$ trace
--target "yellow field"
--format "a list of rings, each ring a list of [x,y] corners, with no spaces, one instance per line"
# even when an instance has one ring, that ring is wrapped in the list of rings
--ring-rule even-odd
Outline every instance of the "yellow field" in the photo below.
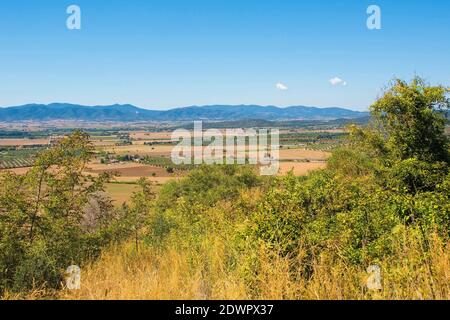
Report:
[[[131,162],[127,162],[108,164],[103,164],[96,162],[92,162],[87,166],[87,170],[90,171],[101,171],[116,170],[120,170],[126,168],[134,168],[144,166],[144,165],[137,163]]]
[[[146,155],[161,156],[165,156],[170,155],[173,148],[173,146],[167,145],[161,145],[151,146],[140,144],[135,144],[133,145],[122,146],[102,147],[98,147],[98,149],[107,152],[114,153],[120,155],[129,154]]]
[[[130,200],[131,196],[132,196],[133,192],[139,191],[139,186],[136,184],[120,184],[108,183],[110,184],[106,184],[106,188],[105,190],[108,194],[113,200],[115,205],[118,206]]]
[[[280,166],[279,175],[284,175],[290,171],[293,170],[294,175],[299,176],[307,175],[310,172],[314,170],[323,169],[326,167],[326,162],[280,162]]]
[[[138,132],[134,132],[130,133],[130,138],[134,140],[151,140],[162,139],[166,140],[167,139],[171,139],[172,132],[168,131],[160,132],[152,132],[136,131]]]
[[[26,146],[41,145],[45,145],[50,143],[50,139],[0,139],[0,146]]]
[[[111,146],[115,146],[115,144],[119,141],[117,140],[92,140],[92,144],[97,147]]]
[[[312,150],[308,150],[299,148],[297,149],[281,149],[280,152],[280,160],[306,160],[304,159],[313,160],[325,160],[329,158],[331,154],[328,152]]]
[[[163,140],[165,139],[158,140],[160,139],[156,139],[152,140],[133,140],[132,143],[134,145],[144,145],[146,143],[166,143],[166,144],[170,142],[169,140]]]

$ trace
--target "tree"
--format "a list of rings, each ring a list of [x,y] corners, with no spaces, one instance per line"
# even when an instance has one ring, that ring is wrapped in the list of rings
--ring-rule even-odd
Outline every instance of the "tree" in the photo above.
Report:
[[[131,231],[135,242],[136,251],[140,250],[139,249],[139,245],[140,233],[145,225],[153,205],[153,201],[155,198],[155,193],[151,189],[151,182],[142,177],[138,182],[141,190],[133,194],[131,200],[131,206],[124,206],[125,214],[125,218],[126,228]]]
[[[80,131],[75,131],[52,148],[41,153],[36,160],[33,168],[24,175],[18,175],[10,173],[0,174],[1,187],[0,192],[0,277],[0,292],[6,288],[13,288],[19,291],[29,289],[34,285],[59,286],[60,272],[72,264],[79,264],[98,253],[102,239],[102,234],[96,231],[106,227],[106,219],[98,218],[100,222],[96,228],[84,228],[86,208],[104,189],[104,183],[109,180],[109,175],[104,174],[94,177],[85,174],[85,169],[93,155],[93,148],[88,134]],[[112,208],[106,199],[98,212],[109,215]]]
[[[428,86],[423,79],[416,77],[409,83],[396,78],[393,83],[379,100],[370,107],[372,116],[375,120],[379,132],[386,140],[386,146],[395,157],[402,160],[413,158],[427,162],[450,162],[449,147],[449,142],[445,134],[446,119],[445,114],[450,107],[450,101],[448,97],[449,90],[442,86]]]

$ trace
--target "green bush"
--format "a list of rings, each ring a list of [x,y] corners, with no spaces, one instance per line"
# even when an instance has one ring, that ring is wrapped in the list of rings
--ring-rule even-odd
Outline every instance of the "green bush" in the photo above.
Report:
[[[56,262],[47,252],[44,244],[36,244],[27,254],[25,258],[19,262],[15,269],[12,290],[18,293],[22,293],[32,289],[51,288],[57,288],[63,279],[62,278],[62,273]]]

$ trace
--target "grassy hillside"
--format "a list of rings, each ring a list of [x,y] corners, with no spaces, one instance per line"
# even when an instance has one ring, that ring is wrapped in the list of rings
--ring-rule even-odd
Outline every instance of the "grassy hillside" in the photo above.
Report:
[[[300,177],[289,174],[279,177],[259,177],[255,168],[247,166],[201,166],[189,172],[185,178],[167,183],[155,195],[153,186],[145,180],[140,180],[130,202],[120,207],[115,206],[104,192],[109,176],[90,177],[81,173],[92,156],[93,148],[86,133],[76,132],[39,156],[33,169],[21,176],[8,173],[0,175],[0,291],[4,298],[123,299],[450,299],[450,143],[444,133],[446,121],[437,110],[450,108],[446,88],[426,86],[420,78],[410,83],[397,80],[371,109],[375,123],[363,128],[352,125],[348,142],[334,151],[325,169]],[[73,263],[82,267],[81,290],[68,290],[64,284],[64,270]],[[374,270],[380,270],[379,284],[374,280]]]
[[[449,242],[443,243],[437,236],[430,238],[430,253],[424,262],[423,250],[414,237],[402,232],[403,240],[393,244],[396,248],[393,254],[397,257],[384,260],[378,262],[382,270],[382,281],[383,289],[379,291],[368,291],[366,284],[369,276],[364,266],[349,264],[338,257],[330,250],[323,252],[312,261],[305,261],[306,252],[300,251],[297,256],[289,258],[280,255],[262,246],[258,251],[242,251],[236,258],[244,260],[249,258],[245,254],[258,255],[251,273],[243,266],[231,268],[229,264],[230,257],[226,243],[218,237],[204,241],[203,250],[193,252],[171,247],[162,252],[151,247],[146,247],[137,254],[132,244],[114,247],[106,251],[97,262],[83,269],[83,285],[80,291],[63,290],[57,297],[64,299],[231,299],[243,300],[248,299],[329,299],[333,300],[348,299],[450,299],[449,276],[448,271],[450,267]],[[295,266],[308,263],[311,269],[311,276],[305,277]],[[431,267],[432,273],[427,272],[427,262]]]

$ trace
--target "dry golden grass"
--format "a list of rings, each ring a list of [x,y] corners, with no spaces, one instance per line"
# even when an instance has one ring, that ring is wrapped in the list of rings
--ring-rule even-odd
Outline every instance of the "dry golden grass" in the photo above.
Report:
[[[210,239],[197,253],[171,247],[162,252],[143,246],[137,253],[132,245],[115,247],[104,253],[98,261],[82,269],[82,289],[73,291],[63,290],[57,298],[64,299],[215,299],[338,299],[450,299],[450,260],[449,243],[445,243],[433,236],[430,240],[429,256],[425,260],[422,246],[411,239],[396,248],[395,259],[388,259],[379,263],[381,268],[383,289],[379,291],[368,291],[365,284],[368,276],[364,268],[346,264],[335,255],[333,250],[323,252],[314,259],[311,266],[313,270],[311,277],[305,277],[295,272],[294,265],[302,265],[305,256],[300,253],[296,259],[287,259],[263,248],[256,252],[258,268],[249,274],[244,260],[232,269],[227,264],[227,245],[218,239]]]

